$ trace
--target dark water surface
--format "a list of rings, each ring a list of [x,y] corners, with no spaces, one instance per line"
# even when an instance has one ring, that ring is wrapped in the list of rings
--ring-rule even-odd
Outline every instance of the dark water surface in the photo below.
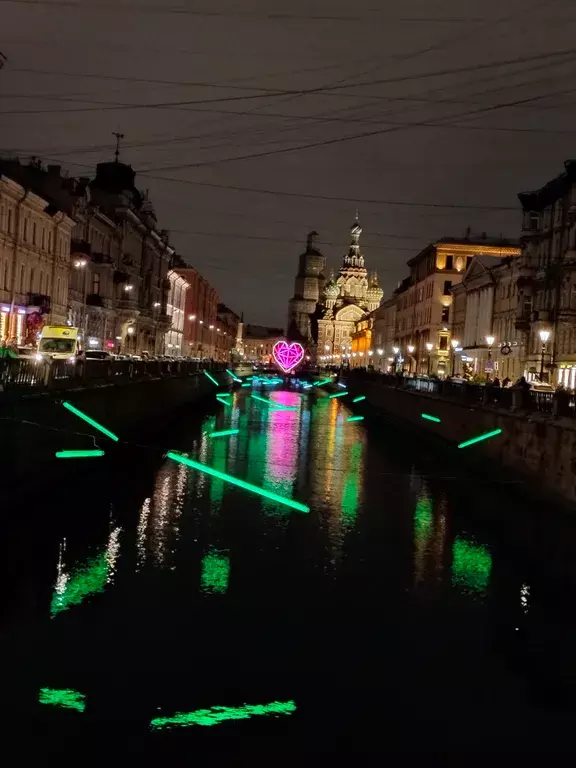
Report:
[[[576,690],[576,531],[569,517],[530,497],[521,484],[493,478],[490,469],[469,475],[449,454],[379,419],[362,407],[312,391],[259,392],[297,410],[273,410],[240,388],[228,407],[216,405],[199,426],[197,414],[187,412],[151,447],[120,445],[112,457],[78,474],[71,468],[65,485],[36,487],[22,488],[22,509],[4,509],[3,601],[4,707],[30,733],[43,734],[48,752],[90,737],[95,749],[110,740],[136,747],[179,744],[190,750],[258,750],[271,743],[278,754],[293,750],[424,753],[551,750],[571,731]],[[311,506],[307,515],[161,457],[158,445],[183,451],[210,466]],[[203,728],[193,715],[189,727],[151,729],[152,720],[207,709],[222,706],[221,717],[243,717]],[[274,703],[287,706],[267,715],[242,706]],[[214,429],[239,429],[237,436],[208,438]],[[364,422],[347,422],[351,409],[367,415]],[[48,702],[62,699],[82,703],[62,708]]]

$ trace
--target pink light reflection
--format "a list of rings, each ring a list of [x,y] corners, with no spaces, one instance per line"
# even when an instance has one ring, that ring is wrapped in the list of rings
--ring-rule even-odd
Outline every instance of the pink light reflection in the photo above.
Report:
[[[300,424],[299,411],[287,411],[270,408],[269,413],[269,421],[267,455],[267,476],[276,487],[291,493],[291,487],[295,479],[297,467],[299,431]],[[301,400],[299,393],[287,391],[272,392],[270,399],[282,405],[291,406],[300,406]]]

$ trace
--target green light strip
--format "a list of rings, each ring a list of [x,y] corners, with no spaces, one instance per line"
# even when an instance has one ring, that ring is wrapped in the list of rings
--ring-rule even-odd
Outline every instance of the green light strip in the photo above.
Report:
[[[296,711],[296,703],[292,700],[285,702],[277,701],[262,705],[253,705],[245,704],[239,707],[214,706],[207,709],[202,709],[187,713],[178,713],[172,717],[158,717],[153,719],[150,724],[152,729],[157,729],[175,727],[184,727],[197,725],[204,726],[213,726],[227,720],[249,719],[254,716],[267,715],[289,715]]]
[[[213,377],[205,370],[203,372],[205,376],[209,378],[216,386],[220,386],[217,380]]]
[[[63,708],[72,709],[83,712],[85,708],[85,697],[82,693],[69,689],[61,689],[41,688],[39,694],[39,702],[42,704],[55,706]]]
[[[111,439],[117,442],[120,439],[116,435],[79,410],[69,402],[64,401],[62,404],[65,408],[92,426]]]
[[[223,396],[217,395],[216,398],[220,403],[226,406],[230,407],[233,405],[230,402],[224,399],[223,400]]]
[[[331,383],[332,379],[330,378],[328,378],[315,383],[314,381],[313,386],[321,386],[328,383]]]
[[[241,382],[241,379],[236,376],[231,370],[227,369],[225,369],[227,374],[228,373],[231,376],[233,380],[237,382]]]
[[[330,397],[328,398],[332,399],[341,397],[345,396],[349,394],[347,391],[342,391],[344,392],[337,392],[328,396]]]
[[[226,430],[211,432],[213,433],[208,434],[208,437],[211,438],[226,436],[237,434],[239,433],[239,429],[229,429],[231,430]]]
[[[275,408],[279,410],[286,410],[293,411],[298,410],[298,406],[285,406],[263,397],[257,395],[252,393],[251,398],[258,400],[265,403],[270,406]]]
[[[476,443],[490,438],[498,435],[502,433],[502,429],[498,429],[491,432],[484,434],[472,439],[459,444],[457,448],[463,448]]]
[[[358,396],[351,401],[354,403],[356,403],[362,401],[366,399],[366,396]]]
[[[64,450],[55,453],[56,458],[64,459],[71,458],[79,458],[100,457],[105,455],[105,452],[102,450]]]
[[[247,388],[251,386],[252,386],[252,382],[249,382],[241,384],[242,388]]]
[[[299,502],[287,498],[246,482],[240,479],[219,471],[174,452],[170,451],[167,455],[171,459],[218,478],[227,481],[244,489],[278,502],[302,512],[310,512],[309,507]]]
[[[437,417],[424,413],[421,414],[422,419],[423,419],[439,423],[441,423],[441,420]]]
[[[360,421],[364,420],[364,416],[354,416],[347,418],[346,422],[353,422]]]

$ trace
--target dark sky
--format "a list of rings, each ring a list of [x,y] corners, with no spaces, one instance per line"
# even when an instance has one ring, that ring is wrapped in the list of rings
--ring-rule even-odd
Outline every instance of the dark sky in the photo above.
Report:
[[[520,215],[515,193],[538,186],[561,171],[563,160],[576,154],[576,6],[569,0],[348,0],[37,0],[0,0],[0,49],[9,59],[0,76],[0,150],[62,163],[74,175],[87,174],[99,161],[113,158],[113,130],[127,135],[121,157],[138,171],[139,188],[149,188],[161,226],[170,229],[179,252],[211,280],[225,302],[255,323],[284,324],[297,261],[309,229],[318,229],[329,264],[338,269],[358,205],[368,268],[377,268],[387,297],[406,272],[405,262],[433,237],[462,235],[469,224],[473,231],[518,236]],[[368,133],[375,135],[342,141],[338,139]],[[286,149],[333,142],[292,151]]]

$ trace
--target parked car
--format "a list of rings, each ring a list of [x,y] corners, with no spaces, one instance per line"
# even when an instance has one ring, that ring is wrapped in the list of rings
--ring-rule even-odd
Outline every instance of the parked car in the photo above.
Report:
[[[554,392],[554,387],[550,384],[545,382],[535,381],[531,381],[530,384],[530,390],[538,392]]]
[[[30,347],[18,347],[17,352],[18,358],[24,360],[33,360],[38,363],[38,353],[34,348]]]
[[[112,354],[108,352],[103,350],[92,350],[88,349],[90,350],[86,350],[85,355],[84,354],[86,360],[113,360]]]

